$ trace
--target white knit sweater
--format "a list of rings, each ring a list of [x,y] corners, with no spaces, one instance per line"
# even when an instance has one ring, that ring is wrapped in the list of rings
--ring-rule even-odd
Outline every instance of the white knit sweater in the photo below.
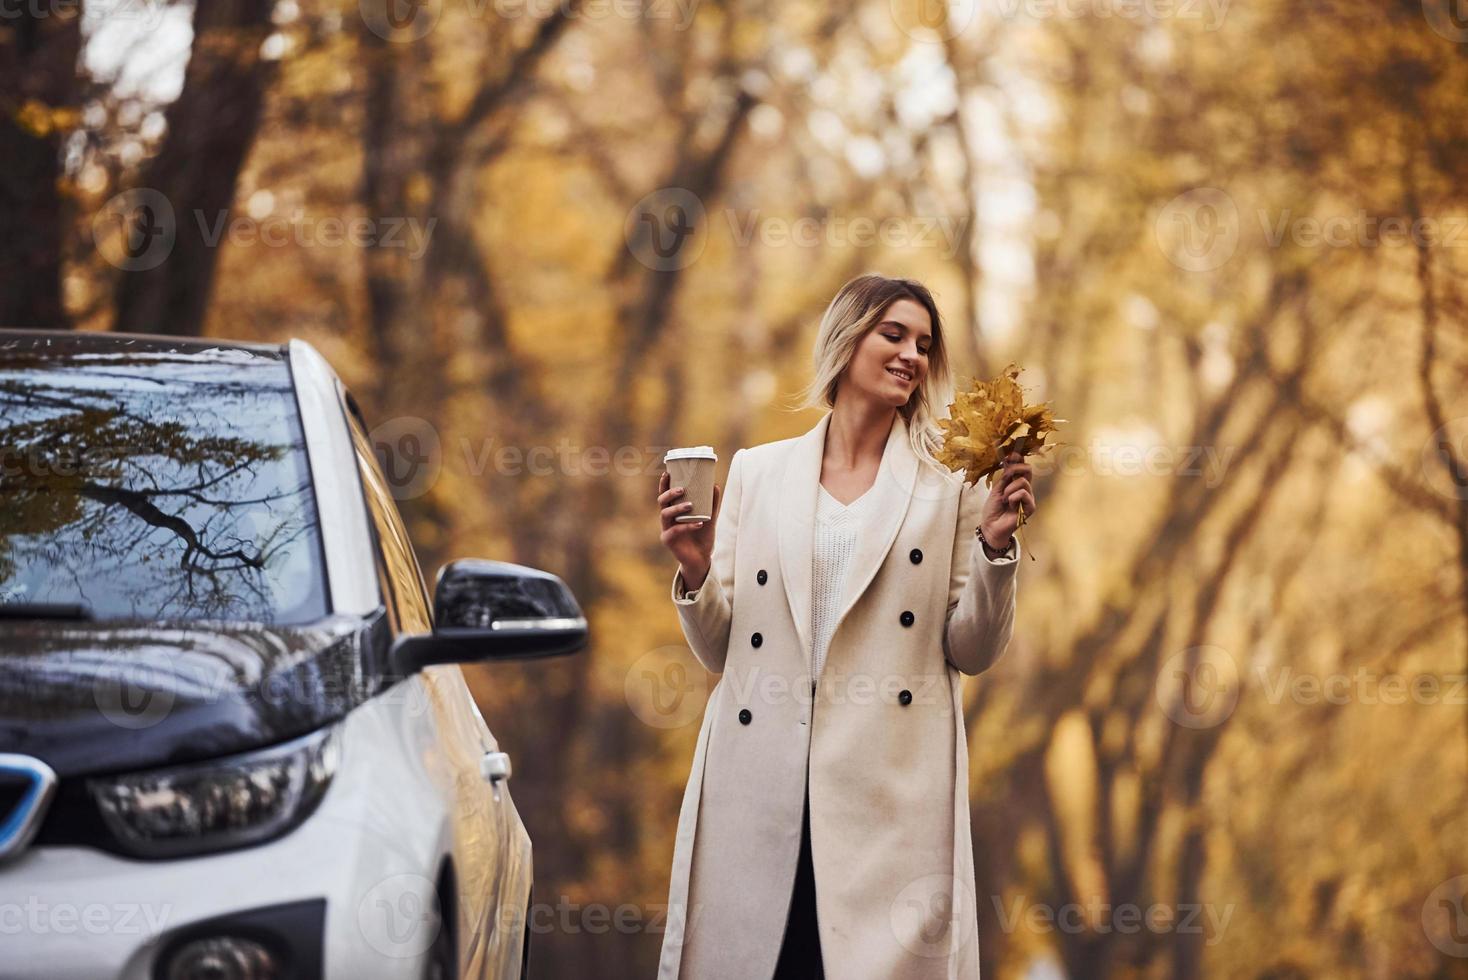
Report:
[[[857,537],[864,529],[870,502],[876,496],[869,490],[849,505],[843,505],[821,485],[819,491],[812,554],[812,636],[813,650],[812,677],[819,679],[839,612],[845,581],[856,546]]]
[[[857,536],[864,530],[871,502],[876,496],[870,489],[849,505],[843,505],[822,486],[818,484],[818,501],[812,551],[812,634],[813,650],[812,677],[819,679],[833,632],[850,563],[855,551]],[[696,600],[700,590],[685,590],[680,577],[679,598],[688,604]]]

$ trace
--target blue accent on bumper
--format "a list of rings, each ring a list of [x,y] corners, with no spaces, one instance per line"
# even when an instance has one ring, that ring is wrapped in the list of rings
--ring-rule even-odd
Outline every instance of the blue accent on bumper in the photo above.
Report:
[[[0,812],[0,861],[13,857],[25,849],[35,836],[56,789],[57,779],[55,772],[45,762],[31,756],[12,753],[0,753],[0,783],[9,788],[21,785],[19,799],[9,803],[4,812]]]

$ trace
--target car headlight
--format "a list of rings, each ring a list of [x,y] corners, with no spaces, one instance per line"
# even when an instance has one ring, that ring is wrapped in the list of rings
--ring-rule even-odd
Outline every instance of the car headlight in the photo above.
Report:
[[[311,814],[335,775],[340,755],[338,724],[269,748],[209,761],[124,775],[88,779],[87,786],[118,846],[138,857],[175,857],[254,844],[285,834]]]

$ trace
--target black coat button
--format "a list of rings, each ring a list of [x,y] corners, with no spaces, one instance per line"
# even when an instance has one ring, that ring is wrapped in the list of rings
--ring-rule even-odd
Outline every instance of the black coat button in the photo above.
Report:
[[[760,569],[757,574],[757,581],[759,585],[765,585],[767,581],[768,577],[767,573],[764,569]]]
[[[751,638],[752,645],[756,648],[761,647],[763,640],[762,635],[758,632],[754,632]]]
[[[920,564],[923,558],[923,555],[921,550],[917,548],[913,548],[910,553],[910,559],[913,564]]]
[[[912,700],[912,695],[910,690],[903,689],[898,696],[899,701],[903,706],[910,704]]]
[[[914,623],[915,619],[914,614],[910,611],[904,611],[901,613],[900,620],[901,624],[905,627],[909,627]]]
[[[752,715],[748,708],[740,710],[738,718],[741,724],[747,725],[751,723],[752,719]]]

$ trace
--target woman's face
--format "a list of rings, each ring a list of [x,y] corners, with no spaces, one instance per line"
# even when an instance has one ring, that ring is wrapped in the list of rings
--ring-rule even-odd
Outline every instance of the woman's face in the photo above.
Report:
[[[931,319],[923,305],[904,297],[890,304],[879,323],[861,340],[840,384],[860,392],[863,396],[897,407],[904,405],[925,379],[928,369],[930,347],[932,343]]]

